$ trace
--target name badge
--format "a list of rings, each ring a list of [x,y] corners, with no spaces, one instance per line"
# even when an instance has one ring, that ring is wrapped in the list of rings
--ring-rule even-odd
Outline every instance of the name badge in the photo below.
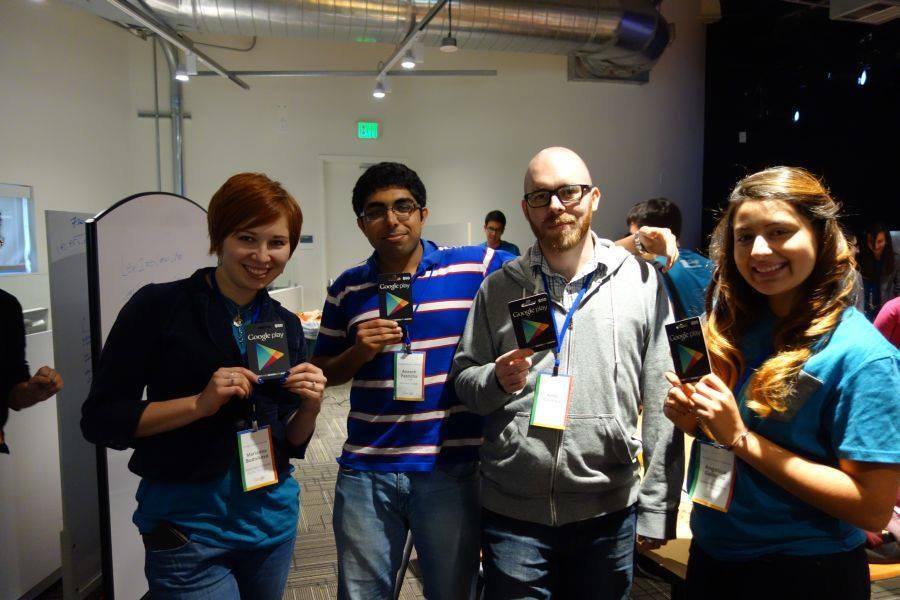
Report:
[[[572,377],[567,375],[554,375],[547,373],[542,373],[538,375],[535,389],[532,408],[530,424],[536,426],[561,430],[565,429],[572,387]]]
[[[691,452],[691,465],[689,469],[688,492],[693,502],[723,512],[727,512],[733,495],[735,462],[734,453],[720,446],[695,440]]]
[[[274,449],[270,429],[267,425],[257,430],[251,429],[238,432],[238,439],[241,473],[244,491],[247,492],[270,485],[278,483],[278,476],[275,465]]]
[[[406,353],[398,351],[395,355],[394,382],[394,399],[402,401],[424,401],[425,353],[417,352]]]

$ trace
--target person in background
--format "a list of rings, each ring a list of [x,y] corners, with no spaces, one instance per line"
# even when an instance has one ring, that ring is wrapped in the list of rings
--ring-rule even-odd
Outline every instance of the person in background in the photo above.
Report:
[[[145,548],[145,572],[153,600],[245,599],[280,600],[292,561],[297,524],[299,487],[288,459],[303,457],[319,412],[326,380],[319,368],[304,362],[303,337],[298,317],[271,299],[265,289],[283,271],[298,242],[303,218],[298,203],[281,185],[262,174],[242,173],[229,178],[210,200],[208,214],[209,251],[218,256],[218,267],[198,269],[189,279],[144,286],[122,308],[106,340],[87,400],[83,404],[81,428],[87,441],[114,449],[135,448],[128,468],[141,478],[133,520],[142,536]],[[262,383],[247,366],[248,333],[252,324],[283,325],[291,368],[281,380]],[[274,471],[261,472],[244,447],[271,447]],[[247,483],[248,474],[266,475]],[[259,433],[268,428],[268,445]]]
[[[505,231],[506,219],[504,213],[498,210],[492,210],[485,216],[484,229],[486,237],[486,241],[481,244],[481,247],[489,247],[496,250],[500,250],[516,256],[520,256],[520,250],[515,244],[501,240],[502,236]]]
[[[663,280],[677,320],[700,315],[704,312],[704,299],[713,271],[713,263],[700,253],[681,247],[680,242],[678,259],[670,269],[663,274]],[[661,197],[647,200],[637,204],[629,211],[626,220],[630,233],[634,234],[643,226],[650,226],[668,228],[679,241],[682,227],[682,215],[678,206],[667,199]],[[656,264],[665,264],[658,259]]]
[[[875,319],[874,325],[895,347],[900,348],[900,297],[895,297],[884,304]]]
[[[5,441],[3,428],[8,418],[8,409],[21,410],[48,399],[53,396],[63,388],[63,378],[49,366],[43,366],[31,377],[25,356],[25,332],[22,309],[16,297],[0,289],[0,453],[9,454],[9,448]]]
[[[896,296],[900,295],[900,265],[894,250],[890,233],[884,223],[876,222],[871,224],[865,229],[859,255],[859,268],[863,281],[865,313],[869,320],[873,320],[883,305]]]
[[[527,253],[488,277],[476,296],[452,368],[457,394],[471,411],[486,417],[481,455],[482,485],[482,540],[486,598],[581,598],[625,600],[630,595],[636,534],[641,547],[656,548],[674,536],[683,472],[683,437],[662,414],[666,388],[662,375],[672,365],[663,325],[671,321],[670,306],[657,271],[608,240],[600,239],[590,228],[601,198],[584,161],[570,149],[555,147],[541,150],[527,166],[521,209],[537,239]],[[558,334],[555,348],[538,352],[519,348],[507,303],[543,292],[549,295]],[[532,414],[540,400],[539,390],[561,390],[564,408],[551,429]],[[643,482],[637,455],[643,453]]]
[[[852,305],[854,276],[852,252],[838,222],[839,207],[820,180],[801,168],[775,167],[747,176],[732,190],[726,211],[713,232],[711,250],[716,267],[712,290],[707,294],[708,327],[706,336],[712,372],[694,384],[682,384],[673,372],[665,374],[670,384],[665,413],[685,432],[696,436],[689,472],[717,472],[733,484],[730,498],[717,509],[695,502],[691,519],[693,536],[686,578],[688,599],[828,598],[862,600],[870,597],[863,529],[880,531],[890,519],[900,474],[900,355]],[[700,422],[720,446],[713,450],[710,437],[698,429]],[[703,458],[715,454],[715,463]]]

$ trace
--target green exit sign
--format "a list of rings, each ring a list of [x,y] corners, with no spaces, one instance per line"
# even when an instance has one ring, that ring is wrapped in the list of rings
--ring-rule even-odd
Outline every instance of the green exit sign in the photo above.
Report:
[[[357,133],[358,139],[379,139],[379,122],[363,121],[357,121]]]

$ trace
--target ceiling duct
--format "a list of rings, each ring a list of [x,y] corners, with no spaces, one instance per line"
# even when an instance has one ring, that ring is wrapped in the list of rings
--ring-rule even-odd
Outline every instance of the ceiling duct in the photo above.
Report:
[[[654,0],[451,0],[453,4],[453,33],[461,49],[569,55],[569,76],[578,79],[602,78],[646,81],[648,72],[671,41],[671,27],[660,14]],[[399,44],[435,4],[434,0],[127,0],[132,4],[147,9],[179,31],[250,36],[280,36],[319,40]],[[421,40],[425,45],[439,47],[448,27],[446,10],[441,10],[425,30]],[[127,17],[106,3],[95,0],[66,0],[111,20],[129,22]]]
[[[831,0],[829,10],[831,19],[851,21],[878,25],[900,17],[900,0]]]

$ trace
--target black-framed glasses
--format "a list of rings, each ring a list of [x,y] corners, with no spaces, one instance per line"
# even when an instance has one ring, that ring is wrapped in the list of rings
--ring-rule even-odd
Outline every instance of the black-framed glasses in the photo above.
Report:
[[[413,212],[422,209],[417,203],[411,200],[399,200],[389,207],[381,204],[368,205],[358,217],[369,223],[377,222],[385,219],[389,210],[393,212],[399,222],[408,220]]]
[[[585,193],[594,187],[588,184],[566,184],[554,190],[539,189],[525,194],[523,198],[527,205],[532,208],[538,208],[546,206],[550,203],[553,196],[556,196],[563,205],[571,205],[581,200]]]

